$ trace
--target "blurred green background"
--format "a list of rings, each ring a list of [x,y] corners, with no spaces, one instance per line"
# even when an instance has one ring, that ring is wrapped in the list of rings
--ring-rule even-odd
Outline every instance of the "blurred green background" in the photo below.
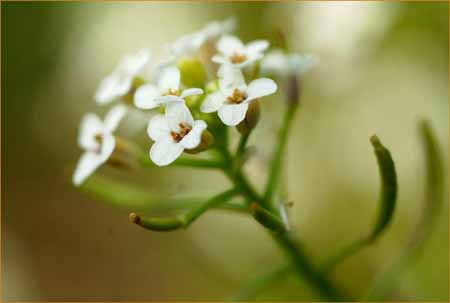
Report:
[[[204,3],[123,2],[75,3],[2,3],[2,229],[3,299],[17,301],[44,300],[159,300],[223,300],[236,292],[241,284],[279,264],[284,258],[267,233],[250,218],[232,213],[209,211],[187,230],[161,234],[147,231],[129,223],[126,215],[133,209],[118,209],[80,193],[71,183],[71,173],[80,153],[76,141],[79,120],[87,110],[104,113],[105,108],[97,109],[92,96],[99,82],[113,67],[123,53],[146,47],[157,49],[212,20],[235,16],[238,22],[237,32],[244,40],[270,38],[275,26],[287,30],[289,40],[297,51],[315,53],[320,57],[320,65],[305,76],[303,104],[290,139],[286,169],[289,197],[294,202],[291,218],[297,233],[318,261],[368,230],[375,215],[379,181],[376,163],[368,138],[375,132],[391,151],[397,166],[399,181],[398,207],[392,226],[376,245],[365,249],[339,266],[332,279],[353,295],[363,295],[375,277],[390,265],[405,245],[421,213],[425,180],[423,155],[417,131],[419,117],[429,118],[438,136],[446,168],[448,163],[448,3],[392,2]],[[448,203],[447,199],[434,231],[417,263],[401,275],[390,300],[449,300]],[[132,180],[137,179],[148,188],[163,193],[196,193],[205,195],[218,192],[226,186],[226,179],[218,173],[177,168],[159,168],[128,175],[102,168],[99,173]],[[283,105],[278,94],[263,101],[261,121],[250,142],[258,147],[258,152],[246,169],[255,183],[263,183]],[[258,295],[255,300],[317,300],[316,296],[306,283],[290,276],[276,282]],[[125,121],[119,132],[133,138],[145,138],[145,118],[134,116]],[[449,172],[445,169],[446,185]]]

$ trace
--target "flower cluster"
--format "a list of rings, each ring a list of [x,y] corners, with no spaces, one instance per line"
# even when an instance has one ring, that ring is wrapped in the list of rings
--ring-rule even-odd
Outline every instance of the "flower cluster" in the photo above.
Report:
[[[86,151],[79,161],[73,177],[73,182],[78,186],[102,164],[111,160],[117,150],[117,137],[112,134],[126,113],[127,106],[146,111],[152,110],[156,112],[148,122],[147,134],[154,142],[150,149],[149,157],[157,166],[165,166],[175,161],[184,151],[193,154],[206,150],[215,142],[221,142],[219,129],[228,126],[243,127],[245,120],[253,118],[253,127],[258,120],[250,115],[255,111],[249,110],[263,97],[273,94],[277,91],[277,85],[272,79],[259,77],[260,71],[270,73],[293,68],[288,55],[264,56],[269,47],[269,42],[265,40],[257,40],[244,44],[237,36],[230,35],[237,25],[233,18],[220,22],[212,22],[196,32],[183,36],[170,45],[171,56],[162,64],[151,64],[151,51],[146,49],[124,56],[110,75],[101,82],[94,97],[97,104],[104,105],[121,100],[125,104],[117,105],[107,114],[104,123],[96,115],[89,113],[82,119],[79,142],[80,147]],[[297,66],[301,65],[303,60],[297,58]]]

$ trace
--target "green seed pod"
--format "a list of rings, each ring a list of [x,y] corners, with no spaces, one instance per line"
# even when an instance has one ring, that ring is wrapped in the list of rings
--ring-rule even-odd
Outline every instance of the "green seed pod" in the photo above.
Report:
[[[244,134],[248,134],[257,124],[259,120],[260,114],[260,109],[259,100],[255,100],[251,102],[250,102],[246,115],[246,116],[243,121],[239,123],[236,127],[239,132],[244,135]]]
[[[254,219],[264,226],[269,229],[275,232],[285,232],[286,228],[282,221],[277,217],[271,213],[267,210],[258,205],[257,203],[253,202],[251,205],[251,209]]]
[[[181,75],[182,82],[189,87],[204,87],[206,80],[206,73],[202,63],[198,58],[194,57],[186,57],[179,60],[178,65]]]

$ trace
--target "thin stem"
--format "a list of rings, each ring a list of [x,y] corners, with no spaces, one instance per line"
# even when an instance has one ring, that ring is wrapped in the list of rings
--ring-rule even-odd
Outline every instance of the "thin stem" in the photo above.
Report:
[[[255,297],[259,293],[270,285],[270,284],[284,276],[291,271],[289,266],[283,264],[283,266],[278,267],[264,274],[253,279],[244,285],[238,292],[235,296],[231,297],[228,301],[234,301],[234,302],[238,301],[243,302]]]
[[[270,230],[270,233],[279,245],[290,258],[295,271],[300,277],[305,277],[324,299],[332,301],[342,300],[343,296],[329,280],[321,274],[322,273],[314,268],[310,259],[303,250],[293,239],[290,233],[284,232],[279,232],[275,233]],[[249,184],[245,182],[245,178],[241,171],[237,174],[230,174],[229,176],[236,185],[241,185],[248,189]],[[243,193],[249,201],[257,201],[261,206],[268,203],[264,200],[250,190],[243,190]],[[244,181],[237,179],[237,176],[242,177]]]
[[[287,140],[292,124],[298,106],[291,106],[286,109],[284,116],[283,123],[279,131],[277,147],[274,153],[271,166],[269,178],[267,182],[264,197],[267,204],[266,207],[270,209],[272,208],[271,204],[274,197],[274,194],[279,184],[280,174],[281,174],[282,162],[287,142]]]
[[[250,183],[247,178],[242,172],[240,168],[235,169],[235,163],[236,159],[232,157],[227,149],[219,149],[220,152],[223,158],[225,164],[222,170],[224,173],[235,186],[240,189],[250,202],[256,202],[261,203],[263,200]]]
[[[244,133],[246,134],[241,135],[240,139],[236,153],[236,158],[238,158],[239,159],[244,153],[246,145],[250,136],[251,132]]]
[[[223,168],[224,164],[223,162],[216,160],[203,159],[193,158],[181,157],[171,164],[172,166],[187,167],[201,168],[212,169]],[[139,162],[142,166],[147,167],[157,167],[149,158],[147,155],[139,158]]]
[[[323,299],[329,301],[339,301],[346,300],[344,295],[333,285],[333,283],[324,276],[313,266],[309,256],[305,252],[301,246],[295,241],[290,233],[270,233],[279,245],[289,257],[294,270],[298,273],[298,275],[305,278],[318,292]]]

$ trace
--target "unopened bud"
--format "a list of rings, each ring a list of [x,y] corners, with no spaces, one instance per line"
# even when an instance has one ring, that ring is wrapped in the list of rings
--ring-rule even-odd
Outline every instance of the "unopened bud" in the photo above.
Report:
[[[214,137],[208,130],[204,130],[202,134],[201,141],[199,145],[196,148],[192,149],[185,149],[185,152],[191,154],[196,154],[204,151],[208,149],[214,141]]]
[[[206,73],[204,67],[202,63],[198,58],[194,57],[186,57],[181,59],[178,63],[178,67],[180,71],[183,82],[186,86],[191,87],[203,87],[205,83],[206,79]]]
[[[242,134],[246,134],[250,132],[257,124],[259,120],[260,114],[260,109],[259,100],[255,100],[251,102],[250,102],[246,115],[243,121],[239,123],[236,127],[238,131]]]

